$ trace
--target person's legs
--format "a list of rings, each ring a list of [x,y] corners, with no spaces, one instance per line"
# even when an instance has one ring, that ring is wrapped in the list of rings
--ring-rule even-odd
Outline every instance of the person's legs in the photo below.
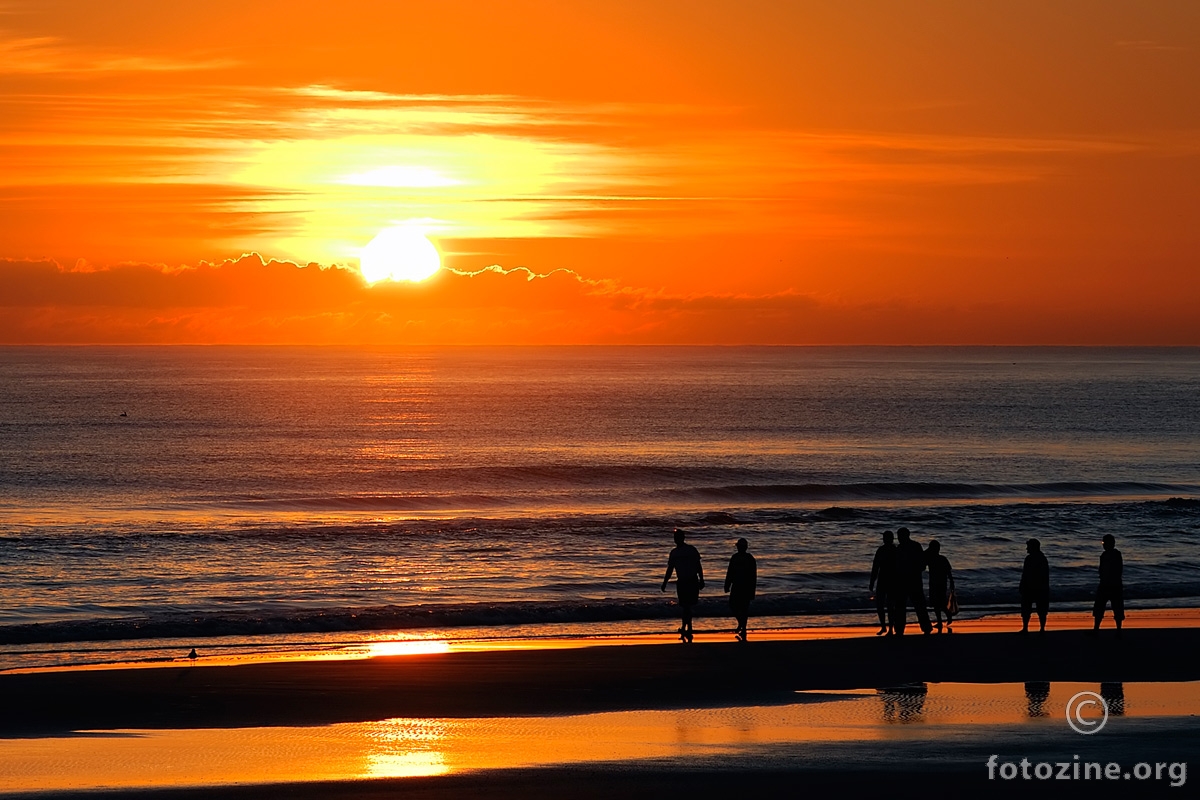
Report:
[[[1046,624],[1048,613],[1048,597],[1039,597],[1037,600],[1037,612],[1039,620],[1039,632],[1045,632]]]
[[[745,638],[748,616],[749,602],[746,598],[739,596],[731,596],[730,601],[731,611],[737,623],[735,634],[740,638]]]
[[[1094,626],[1093,630],[1098,631],[1101,626],[1101,622],[1104,615],[1108,599],[1106,588],[1102,586],[1097,588],[1096,598],[1093,610],[1094,622]]]
[[[1124,618],[1123,597],[1123,591],[1119,588],[1112,592],[1111,599],[1114,619],[1118,633],[1121,629]]]
[[[939,633],[942,631],[942,611],[946,605],[946,600],[944,592],[940,594],[931,591],[929,602],[934,612],[936,621],[936,627]],[[947,621],[949,618],[948,611],[947,613]]]
[[[1021,633],[1028,633],[1028,626],[1032,615],[1033,605],[1033,599],[1023,595],[1021,599],[1021,612],[1022,626]]]
[[[889,593],[890,601],[890,605],[892,609],[892,620],[893,630],[895,635],[903,635],[906,627],[907,601],[905,593],[899,589],[895,589]]]
[[[682,625],[680,630],[681,638],[685,641],[691,641],[692,635],[692,608],[698,602],[699,588],[698,584],[690,581],[677,581],[677,596],[681,611]]]
[[[886,591],[881,586],[875,593],[877,613],[880,625],[879,635],[886,632],[889,626],[887,619],[888,605],[888,599]]]
[[[924,591],[920,577],[918,575],[910,589],[911,598],[918,621],[922,632],[927,634],[932,632],[932,625],[929,618]]]

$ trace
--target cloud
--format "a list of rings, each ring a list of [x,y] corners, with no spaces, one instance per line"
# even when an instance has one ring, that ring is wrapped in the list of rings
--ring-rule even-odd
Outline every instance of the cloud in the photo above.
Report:
[[[770,293],[674,293],[589,278],[565,267],[545,272],[494,265],[474,271],[443,270],[428,282],[367,285],[354,269],[268,260],[251,253],[235,260],[178,268],[136,263],[104,268],[83,262],[63,266],[54,261],[0,261],[0,343],[174,343],[404,345],[425,344],[901,344],[1088,343],[1200,344],[1191,309],[1184,301],[1148,309],[1129,304],[1106,310],[1104,328],[1097,333],[1095,303],[1058,304],[1055,314],[1035,313],[1007,302],[939,305],[913,298],[882,303],[855,302],[790,290]]]
[[[121,55],[90,48],[71,45],[59,37],[15,37],[0,30],[0,74],[83,74],[149,72],[171,72],[224,69],[236,66],[238,62],[225,58],[218,59],[198,55],[192,58],[179,58],[154,55],[142,56]]]
[[[1153,40],[1123,40],[1115,42],[1115,46],[1120,49],[1126,50],[1143,51],[1187,51],[1189,48],[1181,46],[1169,45]]]
[[[402,94],[312,84],[289,87],[220,87],[173,83],[111,92],[84,92],[71,80],[54,91],[0,96],[0,113],[13,121],[0,134],[0,184],[34,187],[67,186],[135,187],[147,198],[166,186],[203,186],[228,196],[221,210],[246,220],[225,240],[202,239],[189,257],[220,243],[229,253],[252,249],[302,261],[350,259],[378,230],[409,218],[436,219],[435,236],[466,238],[529,238],[631,236],[683,237],[722,233],[897,241],[895,216],[875,211],[881,201],[907,191],[926,197],[964,186],[992,190],[1055,180],[1079,161],[1195,152],[1194,136],[1077,136],[927,135],[882,131],[768,129],[753,127],[736,109],[652,103],[556,103],[515,95]],[[8,43],[27,55],[19,69],[117,67],[117,61],[84,59],[52,38]],[[0,220],[0,239],[10,243],[4,255],[96,252],[96,241],[81,239],[56,250],[31,241],[25,226]],[[172,257],[180,251],[131,247],[106,258]],[[170,209],[178,219],[202,214],[182,193]],[[164,213],[169,205],[155,201],[153,209],[126,208],[126,220]],[[154,223],[156,228],[195,242],[191,229]],[[59,220],[52,210],[40,212],[42,221]]]

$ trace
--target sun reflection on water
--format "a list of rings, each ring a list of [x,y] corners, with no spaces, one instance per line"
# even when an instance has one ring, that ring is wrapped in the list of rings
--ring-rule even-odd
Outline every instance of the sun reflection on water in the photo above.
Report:
[[[387,640],[368,643],[368,657],[410,655],[437,654],[449,652],[451,648],[449,642],[442,640]]]
[[[366,755],[364,776],[372,778],[393,777],[414,777],[446,774],[450,772],[443,749],[448,733],[446,721],[433,719],[394,718],[367,725],[363,734],[372,749]]]

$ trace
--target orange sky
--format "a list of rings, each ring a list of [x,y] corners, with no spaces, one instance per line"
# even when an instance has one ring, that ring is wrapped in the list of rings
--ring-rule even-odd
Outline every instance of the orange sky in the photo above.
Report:
[[[0,342],[1200,344],[1200,3],[1180,2],[594,2],[365,2],[0,0]],[[444,269],[424,283],[366,283],[357,272],[359,252],[382,228],[418,224],[442,252]]]

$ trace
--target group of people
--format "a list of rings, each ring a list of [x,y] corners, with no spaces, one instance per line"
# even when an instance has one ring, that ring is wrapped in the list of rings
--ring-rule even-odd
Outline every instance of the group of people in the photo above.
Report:
[[[675,547],[670,553],[661,591],[665,591],[673,572],[676,577],[676,590],[681,615],[680,640],[689,643],[693,640],[692,610],[704,585],[703,572],[700,555],[696,548],[685,541],[685,533],[677,528],[674,532]],[[731,610],[737,622],[735,633],[737,639],[742,642],[747,641],[747,624],[750,604],[754,597],[757,585],[757,564],[755,559],[748,551],[748,541],[741,537],[736,544],[736,551],[730,559],[725,578],[724,591],[728,593]]]
[[[894,536],[891,530],[883,532],[883,543],[877,550],[873,560],[869,589],[873,593],[880,625],[877,635],[903,635],[906,627],[907,608],[911,604],[923,633],[931,633],[934,626],[930,619],[929,606],[933,608],[938,633],[943,631],[943,613],[945,617],[945,629],[948,633],[954,617],[958,610],[952,569],[949,561],[940,551],[940,543],[933,539],[925,549],[912,538],[909,530],[901,526]],[[923,576],[927,568],[929,573],[929,591],[927,604]]]
[[[935,611],[937,632],[943,631],[941,616],[945,611],[947,632],[958,607],[952,570],[948,559],[940,553],[940,543],[933,539],[923,551],[905,527],[897,530],[898,544],[894,544],[892,531],[884,531],[882,545],[877,549],[873,563],[869,587],[874,594],[880,625],[877,635],[903,635],[908,605],[913,607],[923,633],[931,633],[931,627],[923,586],[922,574],[927,567],[929,574],[928,604]],[[1041,550],[1041,541],[1032,537],[1026,542],[1027,552],[1018,589],[1021,603],[1022,633],[1027,633],[1035,608],[1039,619],[1040,632],[1045,630],[1050,596],[1050,575],[1048,562]],[[1121,552],[1115,548],[1115,537],[1108,533],[1102,539],[1103,550],[1099,566],[1099,582],[1093,608],[1094,630],[1099,630],[1106,609],[1111,604],[1118,634],[1124,619],[1123,596],[1123,562]]]
[[[1050,592],[1049,564],[1041,549],[1041,543],[1037,538],[1027,540],[1027,555],[1024,562],[1019,589],[1021,601],[1022,633],[1027,633],[1035,607],[1039,620],[1039,630],[1045,632]],[[1123,559],[1121,553],[1115,546],[1115,537],[1107,533],[1102,539],[1103,550],[1099,562],[1099,578],[1093,610],[1094,631],[1098,631],[1107,608],[1111,605],[1116,628],[1119,635],[1124,619],[1123,596]]]
[[[953,572],[949,561],[941,552],[940,542],[933,540],[924,548],[912,538],[909,530],[901,526],[894,535],[890,530],[883,532],[883,542],[874,555],[869,584],[875,602],[880,626],[877,635],[904,635],[908,608],[912,607],[923,634],[944,631],[948,632],[958,609]],[[661,588],[664,592],[674,573],[681,620],[680,639],[685,642],[693,641],[692,612],[704,583],[700,553],[687,542],[684,531],[674,530],[675,548],[671,551]],[[1050,596],[1050,567],[1037,538],[1029,538],[1018,591],[1021,601],[1022,633],[1028,633],[1031,617],[1036,609],[1041,632],[1045,630]],[[757,561],[748,551],[748,540],[740,538],[728,565],[724,585],[737,626],[734,633],[739,641],[746,642],[749,608],[757,587]],[[1118,635],[1124,619],[1123,598],[1123,561],[1112,534],[1104,535],[1095,603],[1093,608],[1094,630],[1099,630],[1106,608],[1111,604]],[[925,592],[924,572],[929,571],[929,592]]]

